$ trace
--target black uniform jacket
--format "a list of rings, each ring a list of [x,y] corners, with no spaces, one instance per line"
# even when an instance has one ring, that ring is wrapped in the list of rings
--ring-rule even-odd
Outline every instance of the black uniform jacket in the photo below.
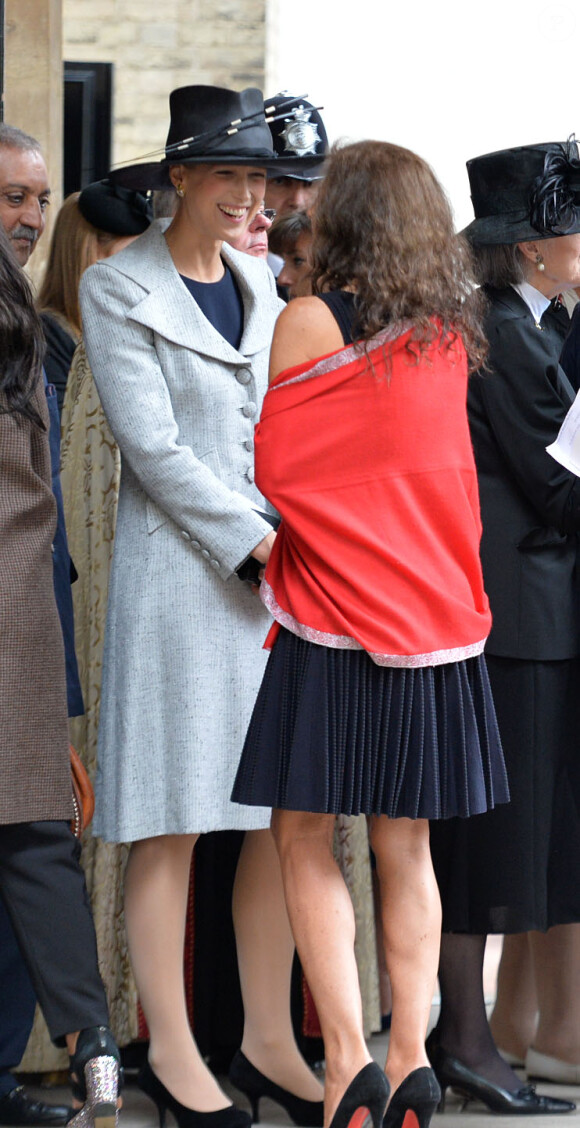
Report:
[[[571,326],[569,334],[564,345],[561,357],[561,363],[575,391],[580,390],[580,303],[575,308],[571,322]]]
[[[555,438],[575,395],[558,361],[560,341],[556,333],[537,327],[528,306],[511,286],[504,290],[486,289],[490,304],[486,320],[486,333],[490,347],[488,369],[471,377],[468,395],[468,411],[479,481],[483,529],[481,552],[484,579],[494,620],[486,652],[499,656],[540,660],[564,659],[580,654],[580,625],[577,570],[580,522],[580,480],[563,468],[545,450]]]

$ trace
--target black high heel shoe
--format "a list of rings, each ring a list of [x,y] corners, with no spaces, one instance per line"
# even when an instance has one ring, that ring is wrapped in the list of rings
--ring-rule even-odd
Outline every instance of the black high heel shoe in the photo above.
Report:
[[[138,1085],[153,1101],[157,1107],[160,1128],[164,1128],[166,1111],[170,1111],[180,1128],[250,1128],[251,1120],[248,1113],[233,1106],[218,1110],[207,1112],[197,1111],[181,1104],[167,1089],[154,1073],[147,1060],[138,1075]]]
[[[111,1032],[106,1026],[86,1028],[79,1033],[75,1052],[70,1059],[70,1077],[73,1097],[85,1103],[69,1123],[74,1128],[117,1128],[118,1113],[117,1104],[122,1082],[119,1051]]]
[[[537,1094],[533,1085],[527,1085],[515,1091],[510,1091],[488,1080],[445,1051],[438,1041],[435,1030],[426,1041],[426,1049],[441,1089],[440,1111],[444,1111],[446,1090],[450,1087],[464,1097],[463,1111],[471,1100],[478,1100],[485,1104],[490,1111],[506,1115],[541,1115],[565,1113],[574,1111],[576,1106],[573,1102]]]
[[[237,1051],[232,1061],[229,1072],[229,1079],[248,1099],[251,1105],[253,1123],[259,1123],[259,1102],[262,1097],[270,1098],[285,1109],[297,1128],[323,1128],[323,1100],[311,1101],[299,1097],[275,1083],[253,1066],[242,1051]]]
[[[373,1123],[373,1128],[381,1128],[386,1106],[390,1092],[389,1083],[384,1073],[375,1062],[371,1062],[361,1069],[347,1088],[334,1114],[329,1128],[361,1128],[369,1112]]]
[[[391,1099],[383,1120],[383,1128],[428,1128],[431,1119],[441,1100],[441,1090],[433,1069],[426,1067],[420,1067],[411,1072],[398,1087]]]

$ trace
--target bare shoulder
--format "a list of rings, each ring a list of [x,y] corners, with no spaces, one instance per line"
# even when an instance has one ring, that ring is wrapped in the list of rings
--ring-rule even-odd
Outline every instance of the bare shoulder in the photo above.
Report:
[[[281,313],[276,323],[270,358],[270,380],[274,379],[280,372],[340,349],[343,344],[342,334],[333,315],[325,304],[316,297],[294,298]]]

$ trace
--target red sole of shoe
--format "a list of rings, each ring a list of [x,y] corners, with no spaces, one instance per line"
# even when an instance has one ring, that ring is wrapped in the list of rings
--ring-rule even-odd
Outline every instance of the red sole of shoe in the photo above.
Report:
[[[348,1128],[362,1128],[365,1123],[370,1117],[370,1113],[368,1109],[363,1106],[357,1109],[351,1118],[349,1122]]]
[[[405,1114],[404,1119],[402,1124],[402,1128],[420,1128],[418,1118],[414,1110],[408,1109]]]

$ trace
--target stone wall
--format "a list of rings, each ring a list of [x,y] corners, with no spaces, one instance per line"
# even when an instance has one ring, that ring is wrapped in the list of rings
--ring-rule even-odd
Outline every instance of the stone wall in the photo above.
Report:
[[[113,163],[133,159],[164,145],[168,127],[168,94],[178,86],[199,83],[228,86],[239,89],[251,85],[263,88],[265,75],[267,31],[266,11],[270,0],[99,0],[63,0],[63,56],[66,61],[112,62],[114,66],[113,125]]]
[[[42,274],[48,253],[52,224],[61,201],[62,123],[63,104],[61,58],[61,0],[5,0],[5,121],[31,134],[41,143],[46,160],[52,191],[52,206],[48,209],[47,228],[30,261],[29,273],[36,281]]]

